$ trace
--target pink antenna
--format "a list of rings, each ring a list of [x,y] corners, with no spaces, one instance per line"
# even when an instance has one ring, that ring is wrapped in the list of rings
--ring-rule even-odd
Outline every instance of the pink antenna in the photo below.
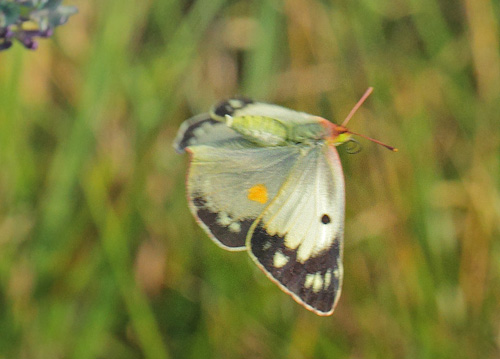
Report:
[[[363,103],[373,91],[373,87],[369,87],[365,92],[361,98],[352,109],[341,125],[341,126],[345,127],[352,117]]]
[[[348,130],[348,132],[354,135],[359,136],[366,139],[383,146],[388,149],[395,152],[398,152],[398,149],[388,145],[370,137],[360,134],[352,132],[353,131]]]
[[[348,115],[343,122],[341,126],[345,128],[345,127],[350,120],[359,108],[373,91],[373,87],[369,87],[360,99],[352,109]],[[397,153],[398,149],[383,143],[379,141],[364,135],[352,132],[352,131],[345,129],[351,134],[359,136],[366,139],[383,146],[388,149]]]

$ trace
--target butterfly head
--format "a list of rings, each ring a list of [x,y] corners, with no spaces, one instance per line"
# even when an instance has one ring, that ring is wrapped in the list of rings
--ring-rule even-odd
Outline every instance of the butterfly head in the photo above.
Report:
[[[351,131],[342,125],[338,125],[331,123],[328,124],[330,134],[327,138],[327,143],[330,145],[338,146],[352,140],[353,135],[359,136],[366,139],[383,146],[388,149],[397,153],[398,149],[388,145],[370,137],[357,133]]]
[[[330,134],[327,139],[327,143],[330,145],[338,146],[351,140],[353,134],[345,127],[343,126],[334,124],[330,122],[328,122],[329,126],[328,124]]]
[[[353,135],[359,136],[381,145],[390,150],[396,152],[398,151],[398,149],[383,143],[379,141],[364,135],[353,132],[349,130],[345,127],[354,114],[361,105],[371,93],[374,89],[371,87],[367,89],[367,90],[345,119],[341,125],[338,125],[331,123],[330,130],[331,135],[327,139],[328,143],[337,146],[346,142],[350,141]]]

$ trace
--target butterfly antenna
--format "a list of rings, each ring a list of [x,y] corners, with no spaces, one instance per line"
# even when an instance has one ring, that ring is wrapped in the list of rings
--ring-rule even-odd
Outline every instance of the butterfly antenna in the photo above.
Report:
[[[369,95],[373,92],[373,87],[369,87],[360,99],[352,109],[341,125],[341,126],[345,127],[350,120]]]
[[[394,147],[388,145],[370,137],[357,133],[353,132],[349,130],[348,132],[354,135],[359,136],[366,139],[383,146],[388,149],[394,152],[398,152],[398,149]]]
[[[373,87],[369,87],[360,99],[352,109],[341,125],[344,128],[359,108],[373,91]],[[348,130],[348,132],[354,135],[359,136],[366,139],[383,146],[388,149],[397,153],[398,149],[383,143],[379,141],[364,135],[357,133],[351,132],[353,131]]]

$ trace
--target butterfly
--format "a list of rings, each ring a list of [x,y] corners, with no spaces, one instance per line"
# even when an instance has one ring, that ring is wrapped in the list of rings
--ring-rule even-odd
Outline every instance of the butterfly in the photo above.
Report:
[[[345,126],[355,112],[371,92],[369,88],[340,126],[320,117],[278,106],[242,98],[229,99],[213,107],[211,111],[190,118],[181,125],[173,145],[178,153],[189,152],[191,161],[187,177],[187,196],[190,209],[199,224],[216,244],[229,251],[247,251],[259,268],[285,292],[306,308],[322,316],[332,314],[340,296],[343,277],[343,250],[345,195],[342,166],[335,147],[351,140],[352,134],[364,137],[395,151],[394,148],[348,130]]]

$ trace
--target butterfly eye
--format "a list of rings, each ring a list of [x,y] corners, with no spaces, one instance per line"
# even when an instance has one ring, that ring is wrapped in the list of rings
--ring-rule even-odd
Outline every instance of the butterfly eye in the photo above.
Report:
[[[346,150],[346,152],[350,154],[355,154],[359,153],[362,149],[362,147],[360,143],[356,140],[352,138],[347,141]]]
[[[322,219],[321,217],[321,222],[324,224],[329,224],[331,221],[330,217],[326,214],[323,214]]]

